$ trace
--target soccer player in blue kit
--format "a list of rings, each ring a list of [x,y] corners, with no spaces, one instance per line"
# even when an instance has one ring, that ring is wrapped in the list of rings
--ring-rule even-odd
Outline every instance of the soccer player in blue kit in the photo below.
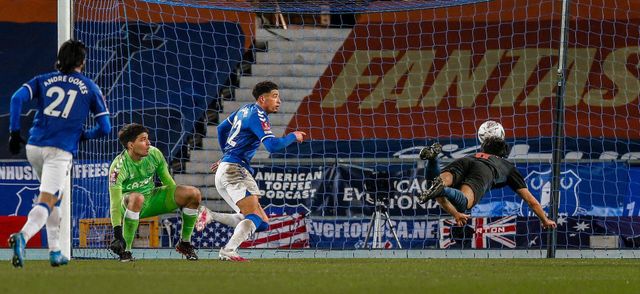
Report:
[[[50,253],[50,263],[53,267],[68,264],[68,258],[61,254],[59,241],[61,217],[60,207],[55,205],[71,191],[65,191],[66,183],[70,181],[73,156],[77,153],[78,141],[97,138],[107,135],[111,132],[110,116],[100,89],[92,80],[82,74],[86,60],[86,47],[81,41],[68,40],[60,47],[55,65],[56,71],[37,76],[21,86],[12,96],[10,104],[10,128],[9,149],[12,154],[19,154],[24,140],[20,134],[20,117],[23,103],[33,100],[37,106],[37,110],[26,147],[26,155],[40,181],[40,193],[36,204],[29,213],[27,221],[20,232],[10,235],[9,244],[13,252],[12,263],[14,267],[23,267],[25,246],[29,239],[35,235],[46,224],[48,242]],[[97,126],[84,131],[83,126],[89,114],[93,115]]]
[[[235,214],[211,212],[207,209],[201,210],[198,222],[201,230],[208,223],[214,220],[235,228],[232,236],[224,247],[220,249],[219,256],[220,260],[237,261],[247,261],[236,252],[239,245],[255,232],[259,232],[268,229],[268,217],[260,205],[258,199],[260,192],[256,182],[252,175],[254,171],[249,164],[261,142],[270,153],[282,150],[294,142],[302,143],[306,134],[300,131],[294,131],[283,137],[277,139],[271,129],[268,114],[278,112],[281,102],[278,87],[274,82],[264,81],[255,85],[252,93],[257,103],[245,105],[233,113],[218,126],[219,143],[223,150],[223,158],[213,164],[211,169],[215,174],[215,185],[219,193],[235,212]]]

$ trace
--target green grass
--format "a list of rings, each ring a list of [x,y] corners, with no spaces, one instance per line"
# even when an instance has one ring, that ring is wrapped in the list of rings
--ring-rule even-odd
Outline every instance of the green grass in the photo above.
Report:
[[[417,290],[421,293],[572,293],[640,293],[640,260],[604,259],[560,259],[556,260],[536,259],[265,259],[242,263],[234,263],[206,260],[191,262],[180,260],[140,260],[130,263],[121,263],[111,260],[73,260],[67,267],[51,268],[46,261],[27,261],[25,269],[13,269],[7,261],[0,269],[0,293],[197,293],[380,293],[399,294]]]

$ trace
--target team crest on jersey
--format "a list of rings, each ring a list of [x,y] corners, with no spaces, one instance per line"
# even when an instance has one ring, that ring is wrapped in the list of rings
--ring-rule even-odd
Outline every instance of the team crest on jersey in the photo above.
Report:
[[[577,188],[582,179],[572,170],[561,172],[559,202],[559,213],[566,213],[571,216],[579,215],[580,210],[578,192]],[[540,203],[544,210],[549,214],[550,211],[549,207],[551,198],[551,180],[552,178],[551,169],[545,172],[533,171],[526,176],[525,182],[532,193]],[[521,201],[520,214],[524,216],[531,216],[535,215],[524,201]]]
[[[263,130],[266,132],[271,130],[270,122],[266,121],[261,121],[261,125]]]

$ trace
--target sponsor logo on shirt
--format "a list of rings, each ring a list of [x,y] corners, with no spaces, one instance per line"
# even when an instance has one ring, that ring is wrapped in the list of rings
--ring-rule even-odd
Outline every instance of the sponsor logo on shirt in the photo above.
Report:
[[[143,187],[147,185],[153,181],[153,176],[151,176],[141,181],[137,181],[129,184],[124,187],[125,192],[126,191],[129,191]]]

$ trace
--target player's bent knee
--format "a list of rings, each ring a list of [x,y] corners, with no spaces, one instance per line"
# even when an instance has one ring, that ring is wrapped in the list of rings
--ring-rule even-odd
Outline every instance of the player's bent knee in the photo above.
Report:
[[[50,193],[45,192],[41,192],[38,197],[38,201],[41,202],[46,203],[50,203],[55,204],[56,201],[57,203],[58,198],[54,195]]]
[[[55,196],[49,193],[43,192],[42,191],[38,198],[38,202],[41,203],[45,203],[50,209],[54,207],[58,201],[58,198]]]
[[[465,197],[467,198],[467,202],[466,209],[470,209],[474,206],[475,200],[476,199],[472,196],[470,197]]]
[[[256,214],[250,214],[245,217],[245,218],[251,220],[254,224],[256,227],[256,232],[260,232],[265,231],[269,228],[268,222],[263,221],[263,219],[259,216]]]
[[[201,198],[201,193],[199,189],[193,186],[178,185],[175,192],[176,196],[180,195],[180,197],[184,197],[185,199],[189,199],[195,202],[195,201],[200,202],[202,197]]]
[[[202,195],[200,190],[199,189],[195,187],[191,187],[192,191],[191,196],[192,194],[192,200],[197,203],[199,204],[200,203],[202,199]]]
[[[447,187],[449,187],[452,185],[453,181],[453,175],[451,172],[445,171],[440,174],[440,177],[443,181],[443,185]]]
[[[138,193],[130,193],[127,198],[127,208],[132,209],[140,209],[142,206],[144,202],[144,197],[142,194]]]

